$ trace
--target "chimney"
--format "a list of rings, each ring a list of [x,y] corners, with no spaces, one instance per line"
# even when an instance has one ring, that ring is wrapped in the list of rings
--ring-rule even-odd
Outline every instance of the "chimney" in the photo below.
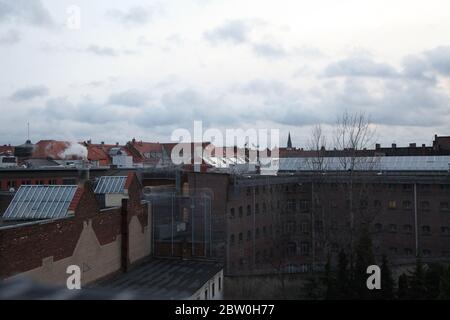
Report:
[[[394,143],[392,145],[393,150],[394,149],[398,146]]]
[[[380,149],[381,147],[382,146],[378,143],[376,143],[375,148],[376,149]]]
[[[101,145],[104,145],[106,143],[103,141],[102,140]]]
[[[116,142],[116,146],[119,146],[119,142]]]
[[[410,143],[409,146],[411,148],[416,148],[416,143]]]
[[[83,160],[81,165],[78,171],[78,185],[80,186],[84,186],[87,181],[89,181],[90,177],[89,167],[87,161],[85,160]]]

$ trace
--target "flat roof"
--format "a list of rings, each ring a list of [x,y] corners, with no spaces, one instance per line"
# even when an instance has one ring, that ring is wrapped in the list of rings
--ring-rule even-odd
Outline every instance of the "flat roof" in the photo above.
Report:
[[[128,272],[119,275],[109,280],[96,284],[93,288],[105,288],[112,292],[131,292],[137,295],[143,299],[158,300],[177,300],[186,299],[190,297],[203,287],[204,284],[223,269],[223,265],[216,261],[204,260],[189,260],[166,258],[148,258]]]

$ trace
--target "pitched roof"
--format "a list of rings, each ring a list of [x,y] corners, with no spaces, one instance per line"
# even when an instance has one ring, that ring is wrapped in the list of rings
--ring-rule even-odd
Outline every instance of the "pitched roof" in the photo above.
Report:
[[[7,221],[26,220],[36,220],[62,218],[68,216],[69,209],[75,209],[76,206],[71,205],[77,191],[78,186],[72,185],[58,186],[26,185],[19,188],[3,216],[3,220]]]
[[[97,184],[94,192],[97,194],[108,194],[117,193],[119,194],[124,193],[125,187],[127,180],[127,176],[102,176],[98,182]]]
[[[0,146],[0,154],[6,153],[4,154],[9,153],[14,154],[14,147],[10,146],[6,146],[6,145],[4,146]]]

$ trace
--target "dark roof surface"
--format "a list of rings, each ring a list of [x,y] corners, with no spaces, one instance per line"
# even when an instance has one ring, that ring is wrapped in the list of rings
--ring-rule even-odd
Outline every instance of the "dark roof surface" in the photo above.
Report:
[[[176,300],[187,299],[197,292],[206,282],[223,269],[223,266],[215,261],[173,259],[165,258],[148,258],[139,265],[127,273],[121,274],[114,278],[97,285],[100,287],[109,289],[112,291],[123,291],[134,292],[144,299],[159,300]]]

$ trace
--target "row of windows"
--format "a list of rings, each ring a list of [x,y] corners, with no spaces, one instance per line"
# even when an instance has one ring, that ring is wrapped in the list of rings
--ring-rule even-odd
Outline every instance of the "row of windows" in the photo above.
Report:
[[[211,298],[214,299],[216,295],[216,282],[215,279],[211,285]],[[218,293],[220,293],[222,289],[222,278],[220,275],[217,280],[218,280],[217,294]],[[204,292],[204,300],[208,300],[209,298],[209,288],[206,288]],[[197,300],[199,300],[202,298],[199,296],[198,295]]]
[[[52,179],[46,180],[48,179],[44,180],[7,180],[6,183],[6,188],[9,189],[13,188],[15,189],[22,185],[57,185],[58,183],[56,179]]]
[[[413,229],[412,225],[406,224],[402,227],[403,232],[410,233],[412,233]],[[430,234],[431,232],[431,227],[427,225],[423,225],[421,228],[422,233],[425,234]],[[446,226],[442,226],[441,225],[440,230],[442,234],[450,235],[450,227]],[[399,227],[395,224],[389,224],[388,227],[388,231],[393,232],[397,232]],[[383,229],[383,225],[379,223],[378,222],[375,226],[376,231],[382,231]]]
[[[273,234],[273,230],[272,225],[268,226],[263,226],[262,229],[262,235],[264,236],[271,235]],[[252,231],[248,230],[246,234],[246,241],[248,241],[252,240]],[[236,240],[235,235],[231,233],[230,238],[230,245],[234,245]],[[255,233],[255,238],[257,239],[261,236],[260,228],[256,228]],[[238,241],[241,242],[244,240],[244,235],[242,232],[238,234]]]

